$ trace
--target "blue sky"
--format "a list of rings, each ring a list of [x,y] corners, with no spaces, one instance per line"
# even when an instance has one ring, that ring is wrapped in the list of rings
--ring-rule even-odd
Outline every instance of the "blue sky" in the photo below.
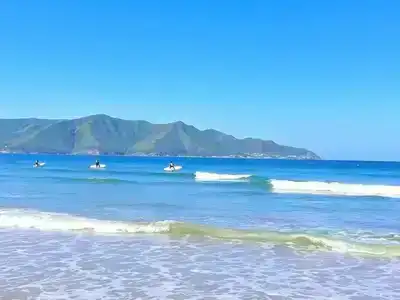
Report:
[[[168,122],[182,120],[201,129],[214,128],[240,137],[251,136],[274,140],[280,143],[308,148],[329,159],[353,159],[400,160],[400,17],[400,1],[312,1],[234,1],[230,0],[208,1],[15,1],[0,1],[0,117],[36,117],[61,118],[103,113],[129,119],[144,119],[154,122]]]

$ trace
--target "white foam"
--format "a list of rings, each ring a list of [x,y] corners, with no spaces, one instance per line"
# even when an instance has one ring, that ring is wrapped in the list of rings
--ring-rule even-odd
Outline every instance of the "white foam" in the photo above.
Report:
[[[43,162],[39,162],[38,165],[34,164],[33,167],[37,168],[38,167],[42,167],[46,164]]]
[[[92,169],[105,169],[106,167],[106,165],[105,164],[101,164],[98,166],[97,167],[94,163],[94,165],[90,165],[89,168]]]
[[[28,229],[33,228],[45,231],[86,231],[104,234],[131,233],[152,233],[169,232],[171,223],[175,221],[143,222],[127,222],[104,220],[86,218],[74,216],[66,214],[54,213],[17,209],[0,209],[0,228],[15,228]]]
[[[270,180],[274,192],[281,193],[291,193],[314,194],[328,194],[335,195],[358,196],[378,196],[396,198],[400,198],[400,186],[380,185],[351,184],[335,182],[328,182],[306,181],[305,182],[284,180]]]
[[[179,165],[172,167],[169,166],[164,168],[164,171],[171,172],[178,171],[182,169],[182,166],[177,166]]]
[[[251,176],[252,175],[238,174],[220,174],[216,173],[200,172],[195,172],[195,179],[201,181],[237,181],[250,178]]]

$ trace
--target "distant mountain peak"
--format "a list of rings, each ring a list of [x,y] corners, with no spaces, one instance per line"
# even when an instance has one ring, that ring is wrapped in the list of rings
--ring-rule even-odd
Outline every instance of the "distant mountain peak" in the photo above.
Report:
[[[78,119],[112,119],[114,118],[106,114],[93,114],[91,115],[85,116]]]
[[[187,124],[182,121],[176,121],[171,124],[173,124],[181,126],[187,126]]]

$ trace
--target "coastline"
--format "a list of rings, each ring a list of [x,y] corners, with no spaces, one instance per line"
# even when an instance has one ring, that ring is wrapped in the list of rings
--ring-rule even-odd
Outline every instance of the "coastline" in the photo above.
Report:
[[[162,154],[152,153],[146,154],[138,153],[130,154],[108,153],[93,152],[77,153],[56,153],[34,152],[7,151],[2,150],[4,151],[0,151],[0,155],[11,155],[15,154],[22,155],[54,155],[77,156],[100,156],[123,157],[152,157],[171,158],[169,157],[178,158],[207,158],[230,159],[238,159],[261,160],[324,160],[320,157],[296,156],[286,156],[259,154],[257,153],[252,155],[250,154],[225,155],[221,156],[213,155],[202,156],[198,155],[182,155]]]

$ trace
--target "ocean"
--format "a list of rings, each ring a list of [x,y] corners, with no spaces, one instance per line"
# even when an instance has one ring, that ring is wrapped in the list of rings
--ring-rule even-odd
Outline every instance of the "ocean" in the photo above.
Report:
[[[174,164],[184,166],[178,173],[164,172],[170,158],[122,157],[100,156],[100,162],[108,166],[103,170],[88,169],[96,157],[86,156],[0,155],[0,299],[103,299],[384,299],[400,299],[400,163],[383,162],[300,161],[199,158],[174,158]],[[31,167],[37,158],[47,164],[41,168]]]

